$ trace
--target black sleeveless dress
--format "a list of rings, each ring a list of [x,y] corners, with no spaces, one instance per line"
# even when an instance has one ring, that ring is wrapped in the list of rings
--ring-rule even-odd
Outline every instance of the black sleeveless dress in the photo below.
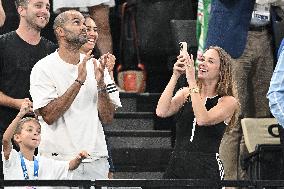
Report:
[[[224,122],[219,123],[215,125],[207,126],[199,126],[195,124],[195,119],[192,107],[191,101],[184,104],[177,116],[176,133],[176,140],[175,147],[170,160],[169,165],[163,177],[163,178],[168,179],[206,179],[221,180],[220,171],[221,166],[219,166],[221,162],[217,155],[219,150],[219,146],[225,130],[226,126]],[[208,111],[218,103],[220,96],[216,96],[211,98],[207,98],[206,103],[206,107]]]

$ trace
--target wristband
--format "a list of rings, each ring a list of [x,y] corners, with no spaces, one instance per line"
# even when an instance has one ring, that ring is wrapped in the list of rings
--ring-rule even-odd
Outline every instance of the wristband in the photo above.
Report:
[[[75,82],[78,82],[81,86],[84,85],[84,82],[81,81],[77,79],[76,78]]]

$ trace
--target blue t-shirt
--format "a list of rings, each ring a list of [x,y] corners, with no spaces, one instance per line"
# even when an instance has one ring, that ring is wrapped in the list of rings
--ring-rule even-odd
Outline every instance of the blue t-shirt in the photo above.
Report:
[[[284,49],[284,38],[283,38],[278,50],[277,57],[277,61],[281,53]]]

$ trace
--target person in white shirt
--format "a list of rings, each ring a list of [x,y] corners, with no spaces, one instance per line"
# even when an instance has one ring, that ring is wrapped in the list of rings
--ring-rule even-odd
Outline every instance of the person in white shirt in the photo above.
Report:
[[[40,143],[41,139],[41,127],[39,123],[35,118],[27,117],[23,118],[29,111],[32,104],[29,99],[25,99],[18,114],[9,126],[5,132],[3,136],[3,154],[4,180],[40,180],[71,179],[72,175],[72,170],[76,169],[79,165],[83,159],[85,159],[88,155],[87,151],[82,151],[74,158],[70,161],[60,161],[40,156],[34,156],[35,150]],[[11,138],[12,138],[19,147],[20,151],[18,152],[12,148]],[[49,188],[47,187],[39,187],[42,188]]]
[[[55,159],[68,160],[80,149],[84,149],[90,154],[90,158],[84,161],[74,173],[73,179],[91,180],[108,178],[109,165],[107,159],[108,155],[104,132],[103,133],[102,123],[109,124],[113,119],[115,109],[120,102],[119,97],[119,92],[116,91],[109,95],[106,85],[107,79],[111,79],[108,73],[104,71],[109,59],[104,54],[100,59],[99,64],[91,55],[91,51],[84,55],[79,52],[81,46],[87,42],[86,28],[83,15],[79,12],[74,10],[70,10],[59,14],[55,19],[53,27],[57,38],[59,47],[57,51],[40,60],[32,70],[30,78],[30,91],[33,101],[33,109],[39,117],[40,122],[42,125],[42,142],[39,147],[39,153],[44,156],[51,157]],[[118,100],[118,104],[113,102]]]

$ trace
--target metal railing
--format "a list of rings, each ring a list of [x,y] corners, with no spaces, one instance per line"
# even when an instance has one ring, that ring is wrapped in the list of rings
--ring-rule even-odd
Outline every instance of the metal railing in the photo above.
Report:
[[[247,181],[241,180],[227,180],[219,181],[209,180],[187,179],[161,179],[157,180],[145,179],[115,179],[111,180],[97,180],[93,181],[89,180],[5,180],[0,181],[0,186],[18,187],[21,186],[59,186],[80,187],[89,188],[93,185],[96,189],[100,189],[102,187],[128,187],[157,188],[170,187],[168,188],[175,187],[206,187],[210,188],[215,187],[246,187],[250,188],[261,189],[269,187],[280,187],[280,186],[284,187],[284,180],[245,180]]]

